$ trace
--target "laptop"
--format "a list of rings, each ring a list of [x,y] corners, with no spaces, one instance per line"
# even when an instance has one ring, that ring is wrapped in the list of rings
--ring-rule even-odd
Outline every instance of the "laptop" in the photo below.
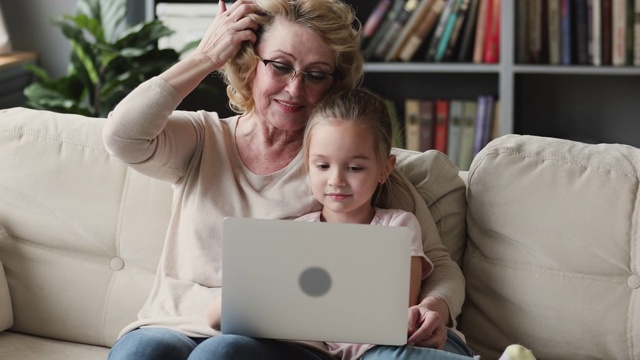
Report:
[[[386,345],[405,345],[407,340],[407,333],[412,231],[407,228],[365,225],[239,218],[227,218],[223,220],[222,307],[221,332],[270,339],[359,343]]]

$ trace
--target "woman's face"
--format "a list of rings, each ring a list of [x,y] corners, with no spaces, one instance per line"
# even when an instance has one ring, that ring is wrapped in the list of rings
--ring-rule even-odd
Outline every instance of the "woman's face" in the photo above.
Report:
[[[328,89],[315,89],[305,84],[303,73],[298,73],[293,81],[277,81],[269,77],[267,73],[267,66],[262,61],[258,61],[252,88],[252,92],[255,102],[255,113],[257,117],[272,127],[284,131],[299,131],[305,127],[311,112],[316,103],[327,94]],[[332,74],[335,70],[335,58],[334,53],[321,39],[318,35],[302,25],[289,22],[280,18],[276,18],[270,28],[264,33],[257,50],[257,54],[261,59],[274,61],[305,72],[314,71]]]

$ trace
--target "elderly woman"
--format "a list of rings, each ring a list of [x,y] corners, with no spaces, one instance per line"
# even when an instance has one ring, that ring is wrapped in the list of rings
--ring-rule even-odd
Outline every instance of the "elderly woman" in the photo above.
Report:
[[[292,218],[320,209],[308,186],[301,150],[304,129],[314,105],[329,93],[357,86],[363,74],[363,59],[359,49],[360,30],[351,7],[338,0],[239,0],[227,9],[220,1],[219,11],[196,50],[162,74],[142,84],[124,99],[111,113],[104,130],[104,142],[110,152],[137,171],[172,183],[174,191],[172,215],[154,285],[137,321],[125,328],[109,355],[110,359],[330,359],[350,356],[340,349],[332,351],[322,342],[289,342],[257,339],[221,334],[208,325],[205,315],[207,307],[221,295],[221,269],[222,219],[227,216],[266,218]],[[433,226],[422,233],[429,237],[425,251],[435,266],[420,304],[409,310],[410,318],[416,330],[408,341],[416,346],[380,348],[378,353],[366,353],[367,358],[462,358],[442,349],[468,354],[469,350],[455,334],[447,332],[447,327],[458,313],[464,297],[464,282],[461,273],[442,245],[428,212],[417,215]],[[185,112],[174,109],[207,76],[215,70],[224,74],[231,106],[240,115],[222,119],[214,112]]]

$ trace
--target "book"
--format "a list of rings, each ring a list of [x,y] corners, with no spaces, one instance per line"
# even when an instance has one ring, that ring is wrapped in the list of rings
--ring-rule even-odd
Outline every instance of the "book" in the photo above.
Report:
[[[575,64],[582,65],[587,65],[589,62],[589,48],[588,28],[589,24],[588,13],[588,5],[587,0],[573,0],[574,13],[573,30],[575,47],[575,54],[573,57],[575,60]]]
[[[459,152],[462,123],[463,114],[464,114],[463,100],[457,99],[451,99],[449,102],[449,117],[447,135],[447,149],[446,153],[449,158],[455,165],[459,167]]]
[[[589,0],[589,15],[590,19],[589,36],[589,53],[590,59],[589,63],[593,65],[598,66],[602,64],[601,35],[601,0]]]
[[[572,0],[560,0],[560,52],[560,63],[563,65],[568,65],[572,64],[572,39],[571,35],[572,29],[571,22],[572,18],[571,13]]]
[[[450,13],[445,25],[442,35],[438,41],[436,47],[434,58],[433,60],[436,62],[441,62],[444,58],[445,53],[448,46],[457,22],[458,17],[460,12],[460,8],[463,0],[454,0]]]
[[[405,100],[405,147],[409,150],[420,151],[421,146],[420,143],[420,125],[421,127],[420,118],[420,100],[415,98],[409,98]]]
[[[458,158],[459,165],[458,166],[460,170],[468,171],[473,158],[473,148],[476,123],[477,104],[477,100],[464,100],[462,123],[460,135],[460,142]]]
[[[384,20],[385,16],[389,10],[392,4],[392,0],[379,0],[378,3],[363,25],[361,39],[361,48],[364,49],[373,36],[380,25]]]
[[[624,66],[626,63],[626,13],[627,9],[626,0],[612,0],[612,65],[617,66]]]
[[[490,95],[479,95],[477,101],[476,124],[474,137],[473,156],[475,156],[488,142],[490,134],[491,125],[493,110],[493,97]]]
[[[478,16],[478,11],[480,0],[470,0],[467,18],[466,22],[465,22],[461,40],[460,45],[458,50],[457,59],[460,62],[472,62],[472,50],[474,45],[476,25],[477,20]]]
[[[522,1],[515,1],[515,26],[516,48],[515,59],[517,64],[525,64],[529,62],[528,39],[528,32],[527,34],[528,26],[527,16],[528,10],[528,2]]]
[[[394,42],[399,36],[403,28],[407,23],[419,3],[419,0],[408,0],[405,5],[396,18],[386,30],[386,33],[374,51],[374,58],[380,59],[384,60],[394,43]]]
[[[602,65],[611,65],[612,63],[612,0],[601,0],[601,30],[601,37]]]
[[[560,0],[548,0],[547,13],[548,39],[549,59],[549,63],[555,65],[560,64],[561,43],[560,34]]]
[[[435,106],[434,101],[426,99],[420,100],[420,151],[424,152],[425,151],[433,148],[434,113]]]
[[[447,150],[447,136],[448,128],[449,106],[449,101],[445,99],[436,99],[435,102],[435,120],[434,129],[433,133],[434,137],[433,147],[434,149],[446,154]]]
[[[424,18],[419,21],[417,29],[411,34],[403,46],[399,53],[400,60],[407,62],[411,61],[419,47],[423,44],[424,41],[434,28],[435,27],[442,12],[448,0],[433,0],[428,12],[427,13]]]
[[[384,100],[392,123],[393,141],[392,143],[393,147],[401,148],[405,147],[404,141],[404,137],[401,130],[400,122],[399,117],[396,106],[393,100],[386,97]]]
[[[498,63],[500,58],[500,37],[501,9],[501,0],[491,0],[487,17],[487,21],[485,35],[486,36],[485,47],[483,51],[483,62],[491,64],[494,63]]]
[[[388,32],[389,28],[395,20],[404,7],[406,0],[394,0],[383,21],[375,32],[373,36],[367,43],[363,51],[363,56],[367,59],[373,59],[374,53],[376,49],[379,44],[383,39]]]
[[[426,61],[430,62],[434,61],[437,49],[438,44],[443,34],[450,15],[454,7],[458,0],[447,0],[447,3],[441,14],[435,29],[430,40],[425,57]]]
[[[409,39],[417,30],[421,23],[426,17],[434,3],[434,0],[421,0],[411,15],[405,26],[404,26],[387,53],[384,60],[388,62],[398,60],[400,53]]]
[[[463,28],[466,21],[467,23],[470,0],[462,0],[459,6],[457,18],[450,38],[446,47],[443,59],[445,61],[450,61],[454,59],[454,55],[459,47],[458,45],[461,41]]]
[[[483,63],[483,50],[484,52],[486,38],[485,38],[487,19],[488,8],[489,4],[492,0],[478,0],[480,1],[476,24],[475,38],[474,42],[474,46],[472,59],[474,63]]]
[[[543,16],[542,11],[542,0],[529,0],[527,3],[528,6],[526,11],[527,27],[527,46],[529,62],[534,64],[538,64],[542,62],[542,20]]]
[[[634,55],[633,64],[636,66],[640,66],[640,0],[635,0],[634,5]]]
[[[625,31],[626,36],[625,39],[625,65],[634,65],[634,35],[635,11],[635,0],[627,0],[626,20]]]
[[[489,141],[497,138],[501,136],[500,121],[500,108],[499,103],[500,103],[499,99],[495,98],[493,102],[492,120]]]

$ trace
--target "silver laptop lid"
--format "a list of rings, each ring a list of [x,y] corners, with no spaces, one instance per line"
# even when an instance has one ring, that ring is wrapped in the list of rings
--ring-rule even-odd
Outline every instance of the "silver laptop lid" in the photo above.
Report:
[[[319,223],[285,220],[269,220],[238,218],[226,218],[223,223],[223,247],[222,332],[264,338],[398,345],[406,345],[407,333],[412,231],[407,228],[351,224]]]

